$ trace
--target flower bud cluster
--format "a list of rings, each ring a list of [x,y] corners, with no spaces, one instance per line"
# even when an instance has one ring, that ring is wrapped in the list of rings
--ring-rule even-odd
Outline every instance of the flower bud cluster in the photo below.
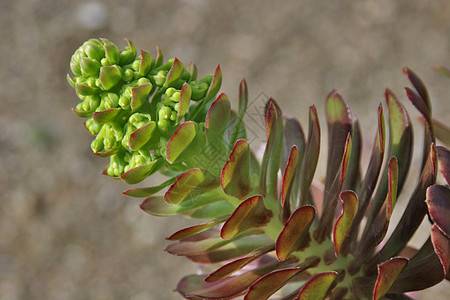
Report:
[[[176,59],[169,59],[165,64],[160,50],[155,60],[150,53],[144,51],[138,56],[134,44],[127,40],[128,44],[121,52],[115,44],[106,39],[90,39],[76,50],[71,59],[70,68],[75,77],[67,76],[68,82],[75,90],[77,95],[81,101],[73,111],[77,116],[89,118],[85,123],[86,130],[95,137],[91,145],[92,151],[98,155],[110,157],[110,163],[104,173],[113,177],[119,177],[128,171],[132,169],[165,157],[164,153],[167,142],[179,126],[181,119],[186,115],[187,109],[180,111],[180,104],[181,90],[184,84],[190,85],[191,96],[186,100],[201,101],[207,95],[213,76],[209,75],[196,81],[196,73],[187,71],[182,62]],[[137,131],[146,129],[145,134],[137,134]]]

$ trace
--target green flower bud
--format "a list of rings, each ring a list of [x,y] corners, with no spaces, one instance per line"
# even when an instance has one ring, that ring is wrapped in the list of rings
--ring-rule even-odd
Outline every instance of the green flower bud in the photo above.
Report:
[[[206,95],[207,92],[209,88],[209,84],[206,82],[201,80],[197,81],[192,81],[189,83],[192,89],[191,99],[195,101],[197,101],[203,99]]]
[[[134,77],[136,72],[130,67],[124,67],[122,70],[122,78],[125,82],[129,82],[133,80]]]
[[[73,55],[72,55],[70,63],[70,68],[73,74],[80,76],[82,75],[80,64],[80,59],[85,56],[84,55],[83,51],[79,48],[80,49],[77,49]]]
[[[91,148],[95,154],[96,153],[101,151],[105,151],[118,148],[123,138],[123,133],[122,129],[118,124],[114,122],[110,122],[103,125],[99,133],[96,138],[91,144]]]
[[[167,73],[169,72],[165,71],[161,70],[162,71],[158,71],[156,75],[150,76],[152,77],[154,81],[156,86],[162,87],[166,79]]]
[[[125,126],[125,132],[126,132],[122,141],[122,146],[126,148],[129,147],[129,143],[131,135],[133,132],[142,127],[151,121],[151,116],[148,114],[139,113],[135,113],[129,118],[127,123]]]
[[[100,41],[98,40],[91,39],[83,44],[83,48],[85,52],[88,57],[99,62],[104,56],[105,55],[104,50]]]
[[[76,107],[77,110],[88,112],[92,112],[96,110],[99,106],[101,101],[100,98],[100,96],[96,94],[96,95],[83,96],[84,98],[83,102],[79,103]]]
[[[100,63],[97,61],[87,57],[84,57],[80,59],[80,66],[83,76],[93,76],[98,77],[100,69]]]
[[[131,41],[127,40],[128,46],[127,46],[120,52],[119,57],[119,63],[121,66],[126,65],[132,63],[135,59],[137,54],[135,45]]]
[[[128,165],[125,167],[124,172],[130,171],[129,170],[140,166],[151,162],[153,161],[149,151],[141,150],[137,150],[139,151],[134,151],[131,156],[131,158]]]
[[[120,93],[119,104],[124,110],[131,110],[131,106],[130,105],[132,100],[133,94],[133,89],[142,85],[150,82],[150,80],[146,78],[139,78],[141,79],[128,83],[130,84],[123,85]]]
[[[171,122],[165,119],[160,119],[157,123],[159,129],[163,131],[167,131],[170,126],[171,126]]]
[[[122,150],[115,154],[110,157],[110,163],[106,169],[106,174],[112,177],[119,177],[123,175],[126,172],[125,169],[128,165],[131,158],[131,156],[130,152],[126,150]]]
[[[109,66],[119,64],[119,56],[120,54],[118,49],[116,45],[108,40],[106,39],[102,39],[103,43],[103,47],[105,51],[105,58],[101,60],[101,64],[104,66]]]
[[[114,108],[118,107],[119,98],[117,94],[113,93],[102,93],[100,94],[101,100],[100,105],[97,111],[106,110],[104,109]]]
[[[91,118],[86,121],[85,126],[88,132],[92,135],[97,136],[99,133],[103,125],[103,124],[98,123],[92,118]]]

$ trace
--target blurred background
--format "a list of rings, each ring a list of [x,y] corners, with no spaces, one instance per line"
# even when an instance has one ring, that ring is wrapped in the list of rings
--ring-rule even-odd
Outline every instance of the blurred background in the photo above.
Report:
[[[435,117],[448,123],[450,114],[450,81],[431,69],[438,64],[450,66],[450,1],[392,0],[369,1],[264,1],[214,0],[144,1],[0,0],[0,7],[0,129],[0,300],[45,299],[180,299],[172,290],[183,275],[195,272],[194,265],[185,259],[163,253],[167,243],[164,238],[188,223],[180,218],[160,218],[149,216],[139,209],[140,199],[129,198],[120,193],[128,188],[124,183],[99,175],[108,161],[94,156],[89,147],[91,139],[78,118],[69,110],[79,102],[66,80],[71,55],[87,38],[106,37],[122,48],[126,45],[124,37],[134,41],[137,47],[155,53],[154,46],[159,45],[167,58],[176,56],[186,63],[196,62],[201,76],[213,72],[219,62],[224,76],[223,89],[236,104],[239,81],[245,76],[249,85],[250,101],[259,101],[271,95],[280,102],[285,113],[297,116],[306,129],[308,106],[315,103],[324,122],[323,102],[327,94],[335,88],[343,95],[361,121],[365,151],[370,151],[375,133],[376,112],[386,87],[392,88],[408,109],[413,119],[417,114],[404,95],[403,87],[409,84],[401,69],[406,65],[420,75],[430,90]],[[445,282],[425,293],[414,295],[418,299],[450,299],[450,284]],[[415,239],[419,247],[425,238],[419,234]],[[414,182],[418,178],[413,170],[411,177]],[[320,164],[324,165],[325,158],[322,154]],[[325,172],[319,167],[319,178]],[[420,156],[420,145],[415,157]]]

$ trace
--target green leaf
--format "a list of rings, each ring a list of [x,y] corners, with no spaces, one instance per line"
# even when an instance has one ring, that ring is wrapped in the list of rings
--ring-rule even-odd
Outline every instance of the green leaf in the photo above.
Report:
[[[216,143],[222,140],[225,131],[228,124],[229,116],[230,118],[231,107],[230,100],[226,94],[222,93],[211,105],[205,120],[206,124],[205,125],[206,136],[208,143]]]
[[[148,197],[153,195],[161,190],[166,187],[170,185],[176,181],[177,177],[173,177],[164,182],[157,186],[130,189],[124,192],[125,195],[133,197]]]
[[[198,75],[198,70],[196,65],[192,62],[190,62],[188,66],[187,70],[190,75],[189,82],[192,81],[196,80]]]
[[[224,239],[229,239],[242,232],[247,230],[251,228],[260,227],[266,225],[270,220],[273,216],[273,213],[265,207],[262,196],[257,195],[249,198],[243,201],[236,209],[233,213],[228,219],[222,227],[221,232],[221,237]]]
[[[389,145],[387,153],[387,157],[396,157],[398,161],[399,172],[398,187],[398,193],[400,194],[411,164],[413,145],[412,147],[413,135],[411,123],[408,113],[398,99],[388,88],[385,93],[385,96],[389,111]],[[382,172],[382,176],[376,192],[371,203],[372,208],[369,213],[367,223],[371,224],[378,213],[386,197],[388,190],[388,166],[386,164]]]
[[[241,119],[243,118],[247,109],[248,103],[248,87],[245,78],[243,78],[240,83],[239,88],[239,105],[238,112]]]
[[[100,73],[99,78],[102,90],[109,90],[112,88],[121,81],[122,77],[122,75],[120,69],[116,66],[104,66],[100,68]]]
[[[267,299],[286,284],[291,279],[298,274],[314,266],[319,262],[320,258],[313,258],[305,260],[305,262],[294,268],[290,268],[279,270],[274,271],[262,277],[252,284],[244,298],[244,300],[254,300]]]
[[[237,198],[242,199],[248,194],[251,188],[250,183],[249,169],[250,167],[250,151],[248,143],[244,140],[238,140],[235,145],[231,153],[227,162],[223,168],[222,173],[221,179],[222,187],[225,193],[229,195]]]
[[[432,119],[433,125],[434,133],[437,139],[447,146],[450,147],[450,127],[443,123],[435,119]]]
[[[320,300],[325,299],[329,289],[332,284],[337,276],[337,272],[325,272],[316,275],[312,277],[309,281],[304,284],[299,293],[297,297],[298,300]]]
[[[202,254],[196,255],[191,255],[186,257],[193,261],[199,263],[208,264],[221,262],[226,261],[233,259],[240,258],[257,253],[271,247],[273,250],[273,240],[266,235],[254,235],[246,237],[245,239],[240,239],[227,244],[224,246],[214,250]]]
[[[432,185],[427,189],[426,196],[426,203],[428,207],[428,211],[431,218],[436,226],[448,237],[450,237],[450,189],[445,186],[439,185]]]
[[[300,205],[304,205],[307,204],[307,200],[309,195],[309,191],[314,175],[316,169],[319,156],[320,148],[320,127],[319,120],[317,115],[317,111],[314,105],[310,107],[309,114],[309,128],[308,139],[306,145],[305,153],[300,172],[300,178],[299,176],[300,186]]]
[[[166,154],[167,161],[172,164],[175,163],[180,156],[186,149],[194,139],[197,133],[197,128],[196,123],[192,122],[186,122],[181,124],[175,133],[169,141],[167,145]]]
[[[190,101],[192,92],[191,86],[187,83],[184,83],[181,90],[180,94],[179,107],[177,115],[177,119],[176,123],[178,124],[182,119],[186,113],[189,106]]]
[[[156,68],[162,65],[164,60],[164,57],[162,52],[160,48],[158,47],[160,46],[156,46],[157,56],[155,63],[155,68]]]
[[[100,111],[94,112],[93,114],[93,118],[95,122],[103,124],[106,123],[113,121],[120,112],[122,110],[119,108],[110,108]]]
[[[192,226],[179,230],[170,236],[165,239],[167,240],[174,241],[184,239],[188,237],[190,237],[196,234],[200,233],[217,225],[224,222],[227,218],[229,216],[223,216],[225,217],[220,217],[199,225]]]
[[[177,58],[176,57],[172,65],[172,66],[167,75],[165,82],[163,86],[165,88],[167,88],[177,81],[181,76],[185,68],[184,64]]]
[[[408,259],[403,257],[394,257],[389,260],[382,263],[378,265],[378,276],[373,292],[373,299],[377,300],[384,296],[388,291],[391,286],[408,262]]]
[[[150,139],[151,138],[153,133],[156,128],[156,124],[153,120],[133,132],[130,137],[129,144],[130,149],[134,151],[139,149],[145,145]]]
[[[123,181],[128,184],[136,184],[142,181],[155,172],[165,163],[162,159],[158,159],[151,162],[134,168],[129,170],[121,176],[122,181]]]
[[[222,73],[220,67],[220,65],[219,64],[215,71],[213,78],[206,95],[204,101],[206,103],[213,99],[218,92],[220,88],[222,81]]]
[[[341,214],[340,214],[335,223],[333,233],[333,239],[335,250],[335,255],[338,256],[340,249],[350,230],[352,223],[357,212],[358,206],[358,199],[356,194],[352,191],[342,191],[339,197],[342,204]]]
[[[152,85],[149,81],[145,83],[132,89],[132,97],[130,105],[132,111],[135,111],[141,107],[148,99],[148,97],[152,89]]]
[[[297,167],[299,159],[299,155],[298,148],[294,145],[291,149],[289,156],[283,176],[282,188],[281,197],[281,205],[283,206],[288,202],[290,201],[290,195],[295,176],[296,175]]]
[[[164,196],[165,201],[172,204],[177,204],[196,197],[201,194],[202,194],[211,189],[217,187],[219,183],[217,179],[212,176],[207,170],[199,168],[195,168],[187,171],[180,175],[177,179],[171,186]]]
[[[267,128],[267,140],[266,147],[262,161],[261,167],[260,186],[260,193],[264,196],[269,193],[275,199],[279,196],[277,195],[278,173],[280,164],[283,135],[283,125],[281,109],[274,99],[270,98],[265,105],[265,112]]]
[[[290,217],[286,222],[283,229],[279,235],[276,242],[276,253],[279,260],[282,261],[286,259],[292,252],[297,251],[306,245],[309,240],[309,229],[315,216],[315,210],[313,206],[302,206],[294,211]]]
[[[270,246],[263,247],[251,252],[250,255],[242,257],[236,260],[234,260],[222,266],[210,274],[204,281],[211,282],[217,281],[230,275],[235,272],[241,269],[247,265],[251,262],[261,257],[261,256],[274,249],[274,245],[268,245]]]
[[[159,216],[170,216],[179,214],[187,212],[206,205],[212,204],[216,202],[223,204],[222,209],[223,215],[229,214],[234,210],[234,206],[224,199],[220,197],[220,193],[216,191],[212,191],[178,204],[170,204],[165,201],[163,196],[153,196],[146,199],[140,206],[143,210],[152,215]]]
[[[78,94],[83,96],[87,96],[96,94],[100,91],[99,90],[98,88],[89,86],[84,84],[78,83],[76,84],[75,85],[75,89]]]
[[[90,117],[92,116],[93,112],[91,111],[85,111],[72,108],[72,112],[79,117],[85,118]]]
[[[152,58],[150,53],[146,51],[142,50],[141,51],[141,56],[139,68],[139,75],[143,76],[147,75],[150,70],[152,66]]]

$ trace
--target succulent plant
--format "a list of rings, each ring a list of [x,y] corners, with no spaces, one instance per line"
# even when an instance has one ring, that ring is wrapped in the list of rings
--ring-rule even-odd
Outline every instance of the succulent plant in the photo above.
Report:
[[[403,69],[414,88],[406,88],[406,95],[420,113],[424,129],[422,163],[412,166],[413,133],[409,114],[391,90],[385,92],[388,121],[388,135],[385,129],[385,114],[382,103],[378,107],[376,132],[369,164],[363,173],[360,166],[362,135],[357,118],[339,93],[333,90],[326,98],[326,117],[328,133],[328,148],[325,179],[321,182],[314,179],[321,146],[321,131],[318,114],[314,105],[309,108],[308,135],[304,134],[300,123],[294,118],[283,115],[277,102],[271,98],[266,104],[264,113],[267,124],[267,140],[263,157],[259,161],[246,140],[246,129],[243,120],[248,104],[248,91],[245,79],[239,85],[239,106],[237,111],[232,111],[229,98],[223,93],[218,95],[222,78],[219,66],[214,73],[197,81],[197,68],[191,63],[187,69],[181,61],[175,58],[164,64],[161,50],[155,60],[144,50],[138,58],[132,42],[121,51],[107,39],[86,41],[73,55],[70,66],[76,78],[67,78],[82,102],[73,110],[76,115],[89,118],[84,126],[96,137],[90,148],[99,156],[110,156],[110,163],[104,173],[130,184],[139,183],[158,170],[168,179],[156,186],[129,189],[124,193],[129,196],[146,198],[140,208],[154,216],[182,216],[205,220],[200,224],[179,230],[166,239],[172,242],[165,251],[197,262],[204,274],[187,275],[178,283],[177,291],[186,299],[229,299],[241,296],[247,299],[410,299],[405,293],[428,288],[449,277],[450,225],[448,216],[450,212],[450,150],[436,143],[436,136],[448,148],[450,129],[443,123],[433,120],[428,92],[422,80],[408,68]],[[398,224],[390,236],[386,235],[395,204],[402,191],[408,193],[409,201]],[[410,247],[408,242],[426,216],[427,221],[432,223],[430,236],[419,250]],[[410,167],[418,168],[420,175],[414,188],[404,186]],[[436,184],[439,168],[448,184]],[[438,67],[441,72],[450,74],[449,69]]]

